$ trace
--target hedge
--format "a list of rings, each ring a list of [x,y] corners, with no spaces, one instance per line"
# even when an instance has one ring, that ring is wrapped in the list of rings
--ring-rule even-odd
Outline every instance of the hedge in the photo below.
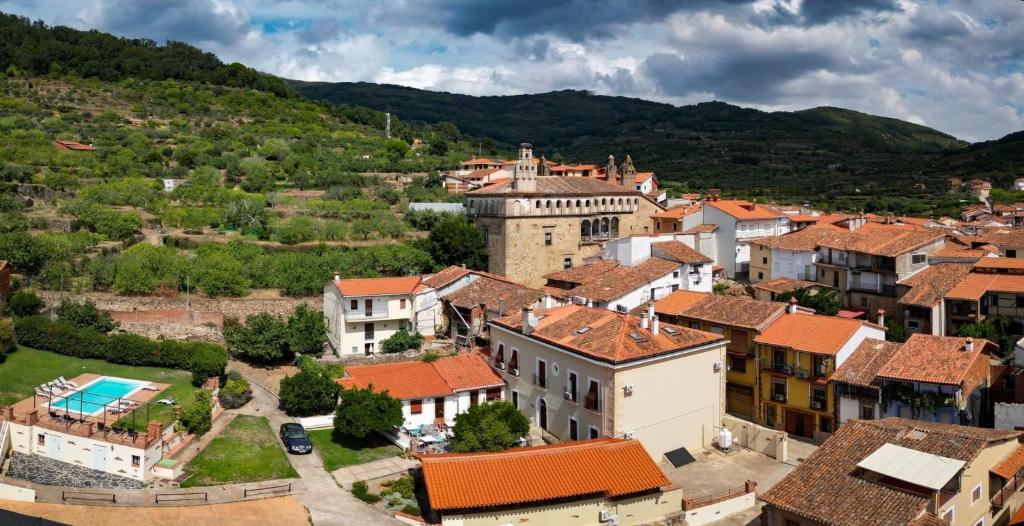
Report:
[[[102,359],[113,363],[137,366],[152,366],[186,370],[192,372],[192,383],[198,386],[211,377],[218,377],[224,374],[228,355],[222,346],[210,343],[161,340],[152,340],[138,335],[123,333],[107,335],[90,328],[77,328],[64,320],[52,321],[44,316],[38,315],[15,319],[15,331],[18,343],[25,346],[80,358]]]

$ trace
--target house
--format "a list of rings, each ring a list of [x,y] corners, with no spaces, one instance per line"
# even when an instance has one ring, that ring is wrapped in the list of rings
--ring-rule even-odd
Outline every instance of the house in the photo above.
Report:
[[[877,375],[881,383],[883,410],[885,415],[926,421],[981,426],[990,421],[987,392],[990,382],[990,358],[999,347],[989,341],[980,339],[913,334],[880,370]]]
[[[656,213],[652,215],[653,229],[653,233],[679,233],[697,226],[703,224],[702,204],[698,203],[670,208],[664,211]]]
[[[1022,494],[1016,491],[1020,486],[1018,475],[1022,464],[1019,451],[1021,431],[982,429],[893,418],[880,420],[853,420],[844,425],[814,453],[760,498],[766,503],[762,524],[766,526],[860,526],[866,524],[877,526],[971,526],[1004,524],[1020,506]]]
[[[345,377],[336,380],[345,389],[357,388],[362,389],[371,388],[376,392],[386,392],[392,397],[401,401],[405,428],[413,428],[421,425],[442,424],[453,427],[456,416],[479,404],[503,399],[505,383],[478,354],[463,354],[438,359],[432,362],[415,361],[366,365],[352,365],[345,368]]]
[[[948,334],[944,299],[947,293],[965,279],[973,269],[973,264],[944,263],[930,266],[913,275],[898,282],[897,289],[898,302],[902,306],[904,327],[910,332],[943,336]]]
[[[816,282],[790,278],[786,277],[782,277],[760,282],[752,284],[755,299],[766,301],[776,301],[781,295],[795,292],[806,289],[819,290],[823,290],[828,288]]]
[[[816,264],[820,255],[818,250],[824,240],[843,236],[849,230],[832,225],[807,227],[786,234],[754,239],[750,240],[749,277],[751,284],[783,278],[815,281],[817,271]]]
[[[972,245],[992,245],[998,248],[1008,258],[1024,258],[1024,229],[1016,229],[1001,227],[997,227],[984,232],[972,240]]]
[[[829,384],[829,379],[837,368],[868,338],[884,340],[884,327],[861,320],[801,313],[793,300],[784,315],[774,319],[753,340],[757,347],[758,378],[755,402],[759,404],[760,410],[758,421],[766,426],[784,430],[789,433],[817,441],[821,441],[834,431],[835,400]]]
[[[895,320],[902,322],[903,311],[898,301],[896,283],[928,267],[928,255],[944,247],[945,234],[939,230],[911,225],[868,223],[856,230],[843,235],[823,239],[819,244],[816,266],[818,271],[817,280],[821,284],[838,288],[845,297],[844,305],[868,312],[874,312],[880,309],[893,314]]]
[[[483,453],[419,455],[429,508],[425,511],[430,522],[444,526],[487,524],[529,524],[539,526],[585,526],[601,524],[635,525],[656,523],[676,517],[682,513],[682,490],[671,485],[639,441],[602,438],[567,443]],[[495,484],[481,484],[488,480],[501,481]]]
[[[1016,191],[1021,192],[1019,191],[1024,191],[1024,177],[1020,178],[1016,178],[1013,183],[1013,190]]]
[[[1001,258],[982,258],[961,281],[947,291],[944,296],[944,306],[946,330],[948,334],[958,334],[964,324],[980,322],[995,316],[1005,317],[1009,322],[1006,327],[1006,335],[1018,337],[1024,335],[1024,261],[1019,259]]]
[[[635,234],[605,241],[603,247],[596,257],[616,260],[625,265],[636,265],[651,257],[653,244],[673,241],[677,241],[694,250],[706,258],[707,262],[713,265],[717,250],[715,225],[699,225],[698,226],[679,233],[645,234]],[[593,261],[592,257],[586,261]]]
[[[491,321],[491,359],[508,384],[508,398],[546,434],[562,441],[609,437],[638,439],[655,460],[680,447],[696,452],[716,438],[725,408],[725,339],[719,335],[660,322],[658,318],[639,317],[575,304],[534,311],[528,310]]]
[[[972,179],[968,184],[971,194],[980,200],[986,200],[990,195],[992,186],[989,182],[977,179]]]
[[[677,291],[653,304],[654,315],[669,323],[723,335],[727,340],[726,411],[737,416],[752,420],[757,416],[756,394],[758,371],[754,340],[770,324],[786,311],[785,304],[740,297],[682,291]]]
[[[834,387],[833,391],[837,401],[835,407],[838,426],[852,419],[872,420],[882,416],[881,403],[881,382],[877,377],[878,371],[889,362],[902,344],[898,342],[890,342],[866,337],[846,360],[837,368],[831,377]]]
[[[503,317],[506,313],[517,312],[524,306],[539,307],[545,295],[543,291],[528,288],[500,277],[480,272],[480,277],[467,285],[441,297],[445,322],[448,327],[450,336],[459,345],[484,345],[489,338],[487,323],[494,318]]]
[[[656,178],[654,172],[638,172],[633,181],[635,189],[645,194],[651,194],[657,192],[658,188],[658,183]]]
[[[85,151],[89,152],[96,151],[96,148],[89,144],[85,144],[74,141],[66,140],[57,140],[53,142],[58,151]]]
[[[742,200],[720,200],[716,197],[703,202],[704,223],[718,225],[717,236],[718,246],[716,263],[724,267],[725,273],[729,278],[745,278],[749,276],[750,268],[750,248],[749,243],[752,239],[785,234],[790,231],[789,219],[784,215],[764,205]]]
[[[327,324],[328,342],[337,355],[372,355],[379,351],[381,342],[402,329],[432,337],[439,318],[435,289],[425,285],[421,276],[357,279],[342,279],[336,274],[334,280],[324,287],[324,314]]]

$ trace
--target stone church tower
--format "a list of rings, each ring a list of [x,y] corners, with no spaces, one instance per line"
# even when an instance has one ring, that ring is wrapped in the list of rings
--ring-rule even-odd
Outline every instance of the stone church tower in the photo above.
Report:
[[[619,169],[620,175],[620,179],[619,184],[624,187],[631,188],[636,177],[637,173],[632,161],[631,156],[627,154],[625,159]]]
[[[605,171],[606,175],[606,180],[611,183],[618,183],[618,170],[616,166],[615,161],[614,155],[609,155],[608,160]]]
[[[537,190],[537,167],[533,160],[532,147],[531,143],[521,143],[519,149],[519,156],[513,168],[512,179],[511,183],[513,191],[524,192],[533,192]]]

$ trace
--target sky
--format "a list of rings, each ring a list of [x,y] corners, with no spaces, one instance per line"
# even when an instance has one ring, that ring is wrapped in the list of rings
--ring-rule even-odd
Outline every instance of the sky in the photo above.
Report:
[[[660,101],[679,105],[715,100],[771,111],[836,106],[923,124],[970,141],[990,140],[1024,128],[1024,1],[1008,0],[301,0],[0,0],[0,10],[75,28],[100,30],[130,37],[185,41],[215,53],[226,62],[236,61],[281,77],[314,81],[365,81],[476,95],[506,95],[574,89]]]

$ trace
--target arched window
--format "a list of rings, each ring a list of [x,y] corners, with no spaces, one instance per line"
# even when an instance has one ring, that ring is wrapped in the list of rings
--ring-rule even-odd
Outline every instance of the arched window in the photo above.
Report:
[[[591,224],[589,220],[583,220],[581,223],[580,233],[583,240],[588,240],[591,234],[590,232]]]
[[[639,200],[640,199],[636,198],[634,200],[634,206],[638,207],[639,205]]]
[[[546,207],[547,209],[551,209],[551,202],[550,200],[546,200]]]
[[[601,222],[601,235],[606,238],[609,234],[609,218],[604,218]]]
[[[623,200],[624,199],[620,198],[618,200],[618,206],[623,206]]]
[[[589,199],[585,201],[585,207],[589,208],[591,206],[591,202]]]
[[[577,209],[582,207],[582,201],[577,199],[575,205]]]
[[[535,206],[535,208],[539,209],[543,206],[541,206],[541,201],[539,200],[537,200]]]
[[[606,198],[602,198],[600,204],[603,206],[607,204],[607,200]]]
[[[556,200],[556,207],[557,209],[561,209],[562,207],[562,201],[560,200]]]
[[[600,235],[600,219],[595,219],[593,222],[591,231],[592,235],[592,236],[596,237]]]
[[[619,237],[619,220],[617,217],[613,217],[610,223],[611,235],[614,239]]]

